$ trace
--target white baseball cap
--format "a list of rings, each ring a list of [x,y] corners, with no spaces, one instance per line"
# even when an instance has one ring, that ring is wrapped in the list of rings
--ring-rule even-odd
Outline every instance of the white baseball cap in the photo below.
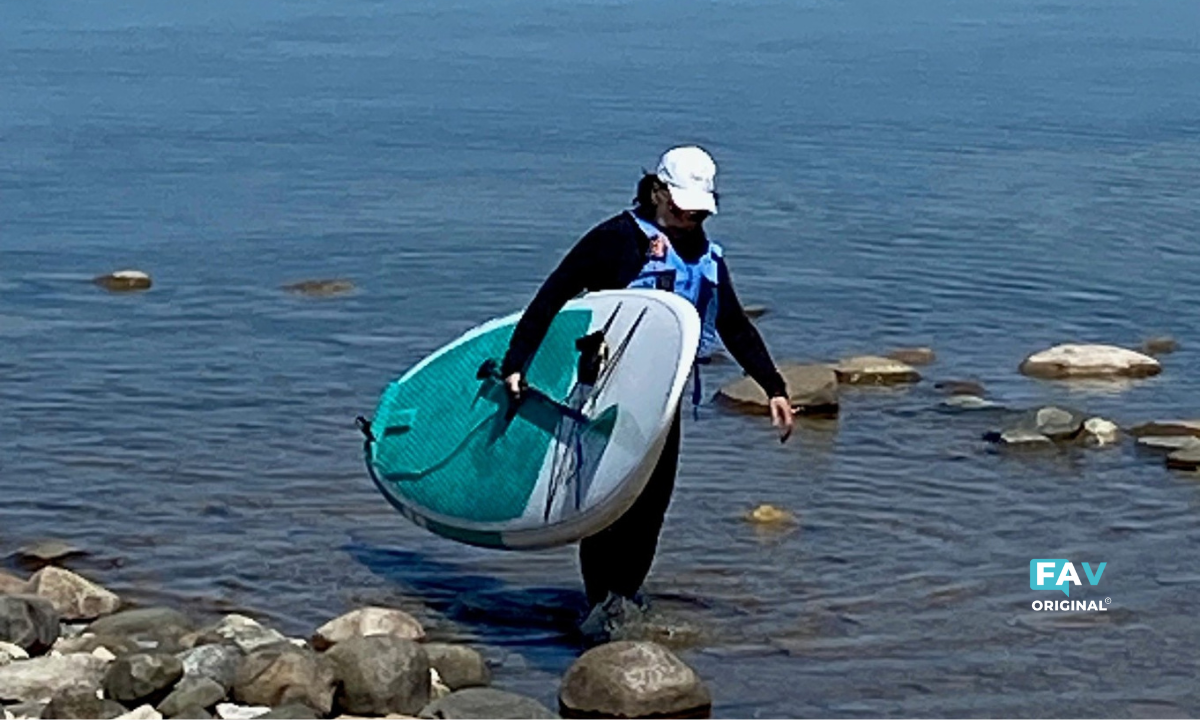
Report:
[[[658,178],[667,185],[672,199],[676,206],[685,211],[706,211],[716,215],[717,209],[715,179],[717,170],[715,162],[707,152],[696,146],[682,146],[673,148],[664,153],[660,159],[656,173]]]

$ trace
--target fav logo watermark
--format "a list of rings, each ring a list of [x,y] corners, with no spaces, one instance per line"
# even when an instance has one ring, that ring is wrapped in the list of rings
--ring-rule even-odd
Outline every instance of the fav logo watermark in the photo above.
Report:
[[[1111,598],[1107,597],[1101,602],[1097,601],[1069,600],[1071,585],[1082,586],[1081,577],[1073,562],[1065,559],[1032,559],[1030,563],[1030,589],[1042,591],[1060,591],[1069,598],[1065,601],[1033,601],[1032,609],[1036,611],[1044,610],[1067,611],[1107,611]],[[1082,567],[1090,586],[1096,586],[1100,581],[1107,563],[1101,561],[1094,570],[1089,563],[1083,562]]]

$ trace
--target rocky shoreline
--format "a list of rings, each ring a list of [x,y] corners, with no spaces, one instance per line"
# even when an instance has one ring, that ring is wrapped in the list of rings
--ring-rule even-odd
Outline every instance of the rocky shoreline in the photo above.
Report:
[[[77,573],[49,563],[27,578],[0,570],[0,715],[6,720],[22,718],[220,718],[238,720],[257,718],[414,717],[424,718],[707,717],[712,712],[709,691],[694,671],[665,647],[648,641],[610,641],[584,652],[563,675],[555,711],[535,699],[492,687],[491,667],[480,652],[466,644],[431,642],[417,618],[395,607],[363,606],[328,621],[303,638],[290,637],[243,614],[227,613],[214,622],[199,623],[184,610],[170,607],[133,607],[116,594]]]

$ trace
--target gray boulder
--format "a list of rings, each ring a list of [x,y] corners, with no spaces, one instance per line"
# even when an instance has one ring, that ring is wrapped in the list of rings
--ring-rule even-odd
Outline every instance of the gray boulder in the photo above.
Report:
[[[470,720],[493,718],[506,719],[542,719],[559,717],[541,703],[531,698],[491,688],[466,688],[454,692],[443,698],[433,701],[419,711],[418,717],[427,719],[436,718]]]
[[[289,642],[286,636],[275,630],[264,626],[251,618],[237,614],[225,615],[220,622],[202,631],[199,636],[197,644],[232,644],[247,654],[269,646]]]
[[[100,688],[108,663],[102,659],[89,655],[76,654],[70,655],[40,657],[13,663],[0,667],[0,702],[48,702],[56,695],[65,690],[77,687],[94,691]]]
[[[568,670],[563,679],[559,694],[562,715],[624,717],[702,716],[711,710],[711,696],[707,688],[694,671],[666,648],[655,643],[642,641],[617,641],[596,647],[584,653]]]
[[[425,650],[416,642],[389,635],[374,635],[352,638],[341,642],[327,652],[326,656],[334,665],[338,688],[334,704],[345,714],[385,715],[391,713],[416,713],[430,701],[430,665]]]
[[[124,706],[110,699],[99,699],[93,690],[82,688],[70,688],[55,695],[42,711],[40,718],[75,719],[95,718],[107,720],[119,717],[128,711]]]
[[[165,699],[157,705],[158,711],[168,717],[178,715],[189,707],[212,708],[225,699],[227,693],[226,688],[216,681],[209,678],[185,678],[179,682]]]
[[[129,706],[148,704],[155,705],[163,700],[183,675],[182,662],[173,655],[162,653],[134,653],[117,659],[111,664],[105,676],[103,686],[107,696]]]
[[[333,704],[335,674],[331,661],[308,650],[289,645],[277,645],[250,653],[241,663],[236,674],[233,690],[233,699],[240,704],[271,707],[297,702],[307,705],[323,715],[331,711]]]
[[[37,655],[50,649],[58,638],[60,619],[57,612],[49,601],[33,595],[0,595],[0,641],[8,642],[21,647],[31,655]]]
[[[444,643],[426,643],[424,647],[431,667],[436,669],[443,683],[452,690],[490,685],[491,680],[491,672],[481,654],[469,647]]]
[[[176,655],[182,661],[185,678],[207,678],[216,681],[228,692],[233,687],[238,669],[245,655],[240,649],[231,645],[212,644],[199,646]]]
[[[152,281],[149,275],[140,270],[126,269],[95,277],[92,281],[97,285],[113,292],[126,292],[148,290],[152,285]]]
[[[194,623],[184,614],[173,609],[160,607],[151,607],[122,611],[99,619],[91,623],[85,631],[98,635],[105,635],[125,637],[135,640],[144,648],[167,652],[178,652],[183,650],[180,640],[183,636],[195,630]]]

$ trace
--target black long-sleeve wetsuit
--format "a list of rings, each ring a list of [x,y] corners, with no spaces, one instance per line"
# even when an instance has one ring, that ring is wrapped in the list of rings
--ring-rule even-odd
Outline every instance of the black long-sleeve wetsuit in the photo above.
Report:
[[[596,226],[580,239],[541,286],[515,328],[502,367],[503,376],[525,371],[553,320],[565,303],[583,292],[625,288],[637,277],[647,260],[650,240],[629,213],[621,213]],[[633,598],[648,575],[675,480],[680,438],[678,409],[661,456],[644,491],[627,513],[603,531],[584,539],[580,545],[581,569],[589,601],[594,604],[603,601],[609,592]],[[724,259],[719,259],[716,329],[726,349],[769,396],[787,397],[787,388],[755,326],[746,315],[735,292]],[[685,235],[665,230],[676,252],[686,263],[696,262],[707,249],[707,240],[701,231]]]

